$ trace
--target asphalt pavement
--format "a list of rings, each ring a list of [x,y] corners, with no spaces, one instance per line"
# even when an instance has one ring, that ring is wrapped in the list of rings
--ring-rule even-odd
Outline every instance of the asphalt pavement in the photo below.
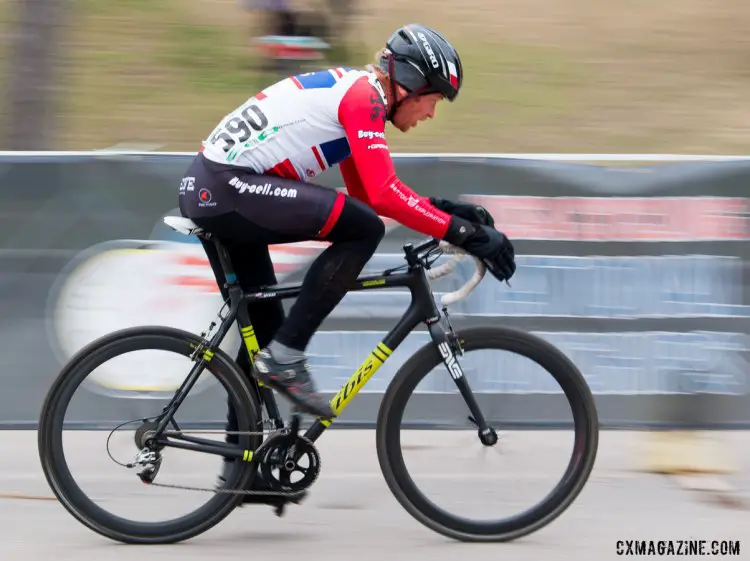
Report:
[[[619,540],[739,540],[740,554],[718,558],[750,559],[750,432],[726,432],[715,436],[732,464],[732,473],[683,479],[639,471],[645,432],[602,432],[597,461],[589,482],[575,503],[554,522],[533,534],[506,544],[469,544],[452,541],[422,526],[401,508],[382,479],[375,451],[373,430],[331,430],[319,442],[323,470],[303,504],[291,506],[283,518],[276,517],[266,505],[239,508],[212,530],[183,543],[165,546],[134,546],[119,544],[95,534],[71,517],[53,497],[40,469],[34,431],[0,431],[4,459],[0,463],[0,561],[43,560],[107,561],[138,560],[246,559],[352,561],[410,561],[422,557],[431,560],[512,561],[574,559],[581,561],[598,561],[628,557],[617,553]],[[457,468],[441,472],[448,445],[467,444],[463,437],[443,433],[416,434],[413,447],[416,466],[423,468],[429,487],[456,506],[464,503],[470,491],[479,492],[483,507],[496,506],[505,514],[520,504],[522,491],[531,491],[560,475],[559,464],[545,458],[558,448],[564,449],[570,435],[555,433],[512,433],[501,440],[504,450],[498,466],[473,478],[470,470],[479,456],[467,453]],[[124,487],[105,467],[110,461],[103,450],[90,446],[92,435],[79,432],[71,437],[71,462],[81,468],[81,477],[106,501]],[[165,505],[178,506],[192,499],[187,492],[162,490]],[[150,489],[141,486],[128,494],[124,502],[136,506]]]

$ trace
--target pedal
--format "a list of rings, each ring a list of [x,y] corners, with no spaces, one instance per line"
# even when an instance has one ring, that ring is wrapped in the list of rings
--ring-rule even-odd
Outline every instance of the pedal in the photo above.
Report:
[[[299,504],[307,497],[307,491],[303,491],[292,496],[282,496],[275,494],[263,494],[247,495],[244,499],[241,505],[250,504],[264,504],[274,506],[277,508],[282,507],[288,503]]]
[[[295,504],[302,502],[307,495],[307,491],[303,491],[295,496],[290,497],[274,495],[248,495],[240,505],[242,507],[248,504],[265,504],[271,506],[275,515],[282,518],[285,513],[288,504],[292,503]]]
[[[283,498],[283,502],[281,502],[275,506],[274,511],[277,517],[283,517],[287,504],[291,503],[299,505],[307,496],[307,491],[303,491],[303,492],[296,496],[289,498]]]
[[[254,494],[247,494],[240,505],[243,506],[249,504],[263,504],[272,506],[277,511],[283,513],[286,504],[291,503],[298,504],[306,498],[307,494],[307,490],[302,490],[298,492],[284,495],[279,495],[277,490],[271,487],[265,479],[260,471],[252,482],[250,489]]]

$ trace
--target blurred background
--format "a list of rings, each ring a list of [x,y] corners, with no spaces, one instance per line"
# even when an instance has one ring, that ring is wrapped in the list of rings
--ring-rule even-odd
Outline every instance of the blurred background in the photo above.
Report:
[[[465,67],[464,89],[456,103],[439,105],[437,118],[406,136],[387,130],[400,177],[422,194],[478,201],[487,206],[515,244],[520,268],[510,287],[487,281],[452,313],[455,326],[500,322],[534,331],[560,347],[579,366],[595,394],[603,429],[641,431],[630,454],[608,455],[621,445],[603,445],[603,468],[618,478],[624,464],[660,474],[728,476],[690,484],[722,494],[723,505],[746,507],[750,484],[745,430],[750,429],[750,198],[750,122],[747,107],[750,96],[750,2],[739,0],[620,0],[492,0],[381,2],[365,0],[0,0],[0,300],[0,350],[11,385],[0,402],[0,425],[6,428],[34,428],[42,399],[64,362],[85,343],[118,327],[148,323],[169,324],[200,333],[221,306],[207,263],[196,242],[167,229],[161,218],[177,214],[177,185],[192,155],[222,116],[269,83],[290,74],[330,65],[364,67],[396,27],[414,21],[437,27],[458,47]],[[406,308],[410,296],[405,291],[348,295],[310,344],[311,363],[323,391],[334,393]],[[493,357],[467,363],[467,376],[491,413],[504,422],[543,430],[567,426],[559,390],[546,374]],[[99,427],[115,413],[137,418],[182,377],[157,360],[154,371],[126,366],[103,371],[88,384],[74,421]],[[413,334],[375,377],[338,426],[371,427],[382,392],[407,356],[427,341],[425,331]],[[322,245],[313,243],[271,248],[279,280],[299,281]],[[413,410],[413,421],[459,422],[464,411],[435,406],[434,395],[455,392],[447,378],[438,376],[422,390],[431,397]],[[401,245],[420,237],[388,221],[388,232],[367,273],[402,264]],[[193,420],[217,424],[225,412],[206,408],[217,387],[206,383],[197,394]],[[437,296],[456,288],[472,274],[469,266],[435,285]],[[549,436],[537,441],[509,441],[540,454]],[[321,175],[320,183],[342,189],[336,170]],[[225,344],[233,352],[240,343],[235,333]],[[513,473],[521,476],[530,468],[522,461]],[[618,158],[597,158],[591,154],[623,154]],[[64,156],[53,151],[97,152]],[[488,159],[470,153],[507,155]]]
[[[700,0],[596,2],[592,0],[497,0],[383,2],[361,0],[79,0],[0,0],[0,53],[2,98],[0,147],[7,149],[98,149],[125,143],[167,150],[194,150],[222,115],[273,79],[272,54],[302,58],[324,54],[322,63],[363,67],[396,27],[413,20],[439,28],[459,47],[467,73],[460,101],[440,106],[440,118],[406,136],[392,133],[388,142],[398,151],[671,153],[720,154],[745,153],[748,131],[745,106],[750,93],[750,39],[747,34],[750,5],[742,0]],[[264,37],[277,50],[262,50],[257,40]],[[286,36],[286,50],[270,39]]]

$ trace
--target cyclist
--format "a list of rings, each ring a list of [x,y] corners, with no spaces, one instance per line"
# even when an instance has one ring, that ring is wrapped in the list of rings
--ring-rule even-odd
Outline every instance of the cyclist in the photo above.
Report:
[[[388,217],[413,230],[451,243],[484,260],[493,276],[502,281],[515,274],[514,248],[506,236],[494,228],[494,220],[483,207],[419,195],[396,177],[385,135],[386,121],[404,133],[434,115],[439,100],[455,101],[463,80],[463,68],[458,53],[440,33],[423,25],[409,24],[394,32],[376,58],[376,63],[361,69],[333,68],[286,78],[265,89],[225,116],[203,143],[180,184],[180,213],[224,241],[243,289],[276,283],[267,245],[312,240],[332,242],[310,265],[299,295],[286,318],[280,301],[255,304],[249,311],[261,349],[254,359],[259,380],[281,392],[302,410],[325,419],[335,416],[328,401],[317,391],[305,362],[305,349],[317,329],[342,298],[376,250],[385,232],[380,216]],[[336,164],[340,169],[348,195],[308,181]],[[225,282],[212,245],[203,244],[220,286]],[[251,371],[244,351],[237,358],[244,370]]]

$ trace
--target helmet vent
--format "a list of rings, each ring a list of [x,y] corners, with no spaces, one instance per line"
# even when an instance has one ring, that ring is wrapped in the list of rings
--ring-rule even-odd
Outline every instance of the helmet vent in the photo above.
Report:
[[[400,30],[399,34],[403,40],[410,44],[414,44],[410,35],[404,30]]]

